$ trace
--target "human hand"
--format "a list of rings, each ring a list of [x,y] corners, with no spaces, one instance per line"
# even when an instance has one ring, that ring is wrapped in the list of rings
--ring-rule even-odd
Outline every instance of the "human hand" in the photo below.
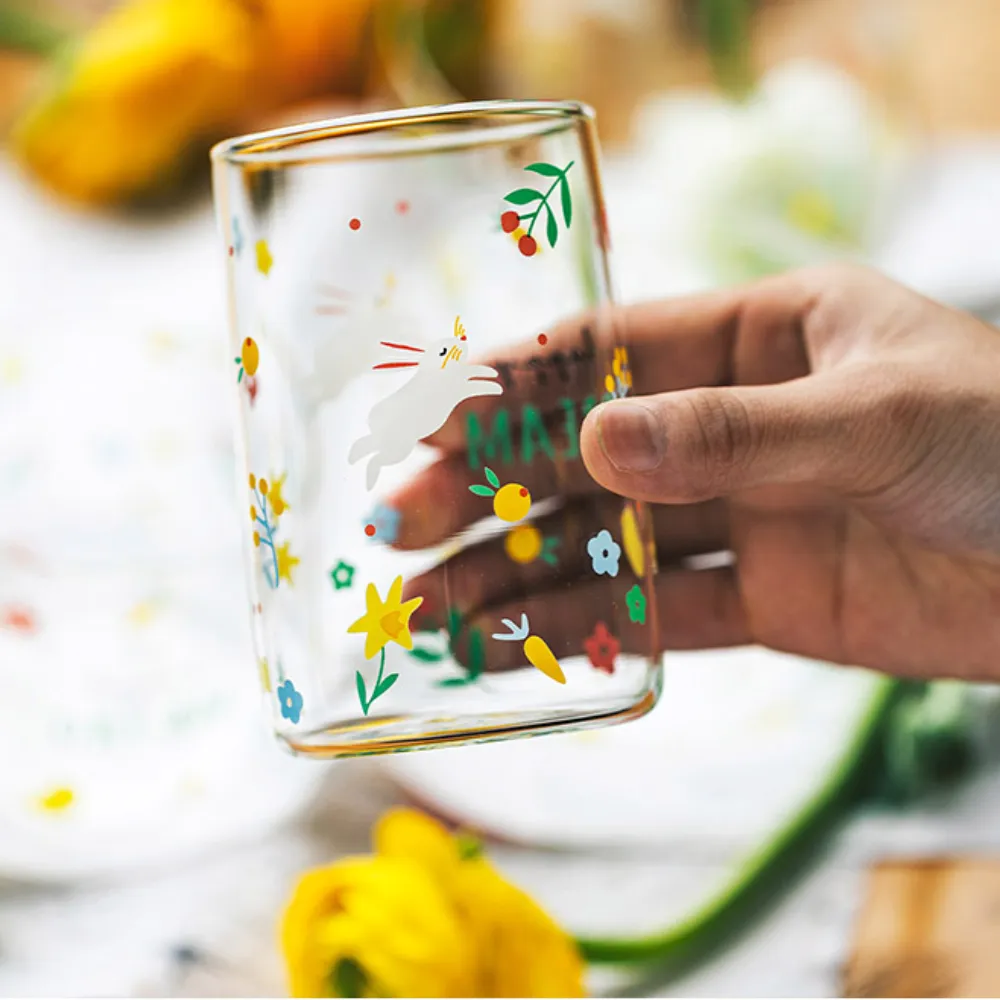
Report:
[[[500,619],[528,611],[533,627],[558,649],[578,652],[607,596],[585,571],[585,541],[622,502],[599,488],[649,502],[661,569],[655,581],[661,648],[688,649],[761,643],[783,651],[910,676],[997,679],[1000,665],[1000,333],[976,319],[934,303],[866,269],[839,266],[791,273],[733,290],[616,310],[613,323],[626,325],[636,397],[603,403],[587,415],[580,433],[578,461],[568,419],[564,433],[552,399],[545,412],[560,461],[514,461],[503,477],[525,483],[535,500],[560,495],[565,507],[538,522],[561,532],[563,558],[557,568],[538,561],[520,567],[505,556],[502,538],[471,546],[409,584],[409,590],[458,608],[465,624],[491,630]],[[401,490],[391,503],[404,513],[397,545],[406,549],[438,545],[479,518],[483,510],[468,493],[469,423],[453,419],[431,441],[441,457]],[[550,351],[577,343],[580,319],[549,333]],[[731,551],[730,565],[695,569],[688,557]],[[583,369],[572,369],[568,393],[581,398],[589,383]],[[496,655],[512,657],[490,666],[519,665],[517,644],[503,643]],[[637,625],[622,644],[641,651],[646,640]],[[483,400],[474,411],[483,422],[498,401]],[[462,497],[454,506],[432,503],[441,495]],[[516,413],[519,389],[501,398]]]

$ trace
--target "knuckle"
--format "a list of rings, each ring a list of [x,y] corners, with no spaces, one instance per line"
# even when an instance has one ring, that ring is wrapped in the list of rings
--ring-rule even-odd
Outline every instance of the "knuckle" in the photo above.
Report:
[[[743,401],[735,394],[724,391],[707,390],[691,394],[684,401],[690,412],[692,432],[684,443],[685,454],[681,456],[686,483],[692,495],[711,496],[719,492],[733,472],[745,466],[751,459],[755,444],[753,426],[749,413]]]

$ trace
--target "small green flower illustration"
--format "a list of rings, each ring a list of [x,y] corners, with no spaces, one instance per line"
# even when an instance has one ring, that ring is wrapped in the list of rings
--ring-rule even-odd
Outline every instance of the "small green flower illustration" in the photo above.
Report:
[[[626,594],[626,604],[628,609],[629,619],[634,623],[645,624],[646,618],[647,600],[639,585],[635,584]]]
[[[330,578],[336,590],[348,589],[352,586],[354,575],[356,571],[355,567],[340,559],[330,572]]]

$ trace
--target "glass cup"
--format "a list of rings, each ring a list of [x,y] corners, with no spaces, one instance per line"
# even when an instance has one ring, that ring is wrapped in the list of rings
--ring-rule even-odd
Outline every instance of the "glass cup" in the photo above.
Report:
[[[592,111],[577,103],[485,102],[352,117],[229,140],[213,150],[216,202],[227,251],[239,471],[253,629],[261,685],[279,738],[294,752],[312,756],[346,756],[497,739],[602,725],[638,717],[654,706],[662,683],[654,593],[655,551],[647,509],[597,488],[580,459],[579,427],[587,412],[603,399],[627,395],[633,385],[627,344],[612,315],[606,224]]]

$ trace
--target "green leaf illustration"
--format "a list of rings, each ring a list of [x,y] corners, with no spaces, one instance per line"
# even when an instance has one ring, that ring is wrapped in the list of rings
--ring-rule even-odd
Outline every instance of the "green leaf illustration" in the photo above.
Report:
[[[542,162],[538,162],[527,166],[523,169],[547,176],[554,177],[563,175],[563,171],[551,164]]]
[[[434,663],[439,662],[445,658],[445,654],[440,652],[422,647],[415,647],[409,651],[410,656],[419,661],[427,663]]]
[[[560,182],[560,189],[562,209],[564,222],[567,229],[571,226],[572,218],[572,206],[571,195],[568,181],[565,175],[563,175]]]
[[[537,201],[543,200],[543,195],[541,192],[528,188],[517,189],[506,196],[505,200],[513,204],[520,205],[525,205]]]
[[[495,488],[499,489],[500,485],[499,479],[492,469],[488,467],[484,468],[485,475],[489,483]]]
[[[544,193],[528,188],[517,189],[506,196],[506,201],[516,204],[526,206],[537,202],[533,210],[522,212],[519,217],[519,222],[527,227],[527,235],[531,236],[544,208],[546,223],[546,236],[550,247],[555,248],[558,240],[559,228],[552,202],[556,187],[559,187],[563,219],[567,229],[572,223],[572,200],[567,175],[575,161],[570,161],[562,170],[553,164],[540,162],[529,165],[523,169],[554,179]]]
[[[356,674],[356,684],[360,702],[364,715],[367,716],[370,705],[367,699],[367,694],[364,680],[360,670]]]
[[[470,677],[453,677],[444,679],[438,682],[436,686],[442,688],[449,688],[465,686],[471,683],[474,678]]]
[[[547,237],[550,247],[555,248],[558,238],[558,228],[555,216],[546,202],[547,220]]]
[[[398,678],[399,674],[395,673],[388,676],[377,686],[372,698],[373,702],[377,698],[383,695],[391,688]]]
[[[493,497],[495,491],[483,485],[476,484],[469,487],[469,491],[475,495]]]

